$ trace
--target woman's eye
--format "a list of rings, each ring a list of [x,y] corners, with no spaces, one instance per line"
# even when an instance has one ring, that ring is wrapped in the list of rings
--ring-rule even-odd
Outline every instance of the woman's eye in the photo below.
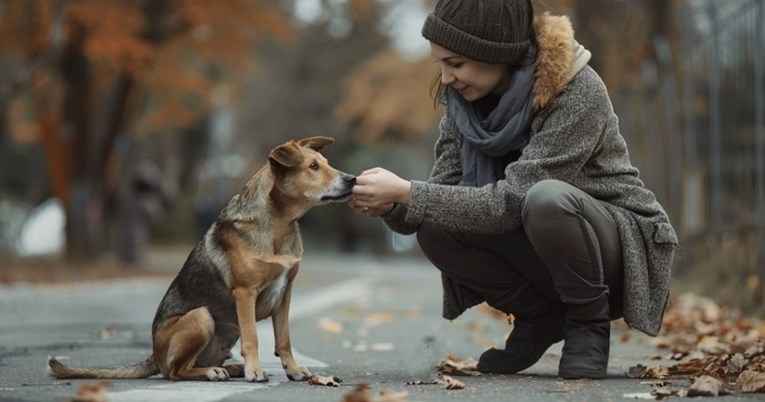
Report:
[[[452,68],[458,68],[462,66],[462,63],[449,63],[449,66]]]
[[[318,170],[319,166],[317,162],[314,162],[309,165],[310,170],[311,169],[314,170]]]

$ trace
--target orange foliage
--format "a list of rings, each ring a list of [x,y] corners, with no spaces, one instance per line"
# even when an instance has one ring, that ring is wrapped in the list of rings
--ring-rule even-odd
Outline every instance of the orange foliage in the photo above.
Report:
[[[10,2],[4,2],[0,24],[0,48],[6,51],[12,49],[16,51],[20,50],[28,54],[35,54],[44,49],[47,43],[50,32],[50,24],[53,2],[49,1],[36,3],[30,6],[30,2],[21,1],[14,1]]]
[[[71,0],[65,3],[64,38],[68,43],[81,43],[82,54],[90,61],[89,72],[95,99],[112,90],[118,76],[123,73],[131,76],[144,96],[160,106],[150,114],[163,113],[163,118],[148,116],[136,120],[146,131],[156,131],[169,126],[181,126],[193,121],[188,114],[200,115],[209,108],[208,96],[217,79],[236,80],[239,74],[246,74],[252,63],[254,45],[266,34],[287,40],[292,32],[290,24],[268,0],[166,0],[166,7],[153,7],[152,0]],[[4,4],[0,24],[0,51],[6,54],[16,54],[20,58],[29,58],[50,46],[51,28],[54,23],[54,1],[13,1]],[[208,73],[212,65],[221,74],[211,77]],[[200,99],[191,103],[178,101],[189,97]],[[173,99],[174,104],[165,106],[160,103]],[[32,131],[24,129],[24,137],[28,139]],[[149,15],[150,11],[164,15]]]
[[[100,0],[81,0],[71,3],[68,9],[69,22],[67,36],[71,41],[75,35],[84,35],[84,52],[91,60],[107,62],[116,70],[136,75],[146,68],[149,64],[153,55],[153,46],[139,36],[147,23],[141,9],[130,3],[114,2],[107,2]]]
[[[430,83],[437,72],[433,63],[428,58],[413,62],[407,62],[391,51],[385,51],[373,57],[351,73],[343,85],[345,96],[338,109],[340,116],[354,123],[360,136],[365,140],[374,142],[391,135],[407,138],[418,136],[436,123],[442,114],[441,110],[434,110],[430,96]]]
[[[368,16],[371,15],[375,7],[374,0],[351,0],[349,6],[352,17],[356,20],[364,19]]]

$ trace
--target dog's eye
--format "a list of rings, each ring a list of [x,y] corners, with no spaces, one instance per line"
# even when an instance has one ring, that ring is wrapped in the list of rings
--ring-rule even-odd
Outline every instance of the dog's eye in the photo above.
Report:
[[[310,169],[314,170],[318,170],[319,168],[319,167],[318,163],[314,161],[309,166]]]

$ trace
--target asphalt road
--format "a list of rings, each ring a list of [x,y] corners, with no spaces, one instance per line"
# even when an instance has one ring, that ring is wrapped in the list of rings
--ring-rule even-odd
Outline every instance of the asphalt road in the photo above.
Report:
[[[449,354],[477,358],[489,345],[501,346],[510,326],[477,307],[451,323],[440,318],[441,287],[438,272],[423,259],[412,257],[306,254],[294,289],[291,313],[291,336],[298,363],[319,374],[339,377],[342,381],[339,387],[312,386],[304,382],[289,382],[273,354],[273,336],[269,321],[258,322],[261,359],[271,379],[267,384],[247,383],[240,379],[219,383],[197,382],[174,383],[159,377],[140,380],[113,380],[107,395],[110,401],[298,401],[339,402],[356,384],[369,383],[374,395],[384,390],[409,392],[408,401],[592,401],[626,400],[625,395],[651,392],[651,385],[625,376],[628,368],[637,364],[657,365],[647,357],[657,351],[645,344],[646,336],[614,324],[608,379],[599,381],[563,380],[555,377],[562,344],[554,345],[540,361],[521,375],[458,377],[467,386],[461,390],[446,390],[437,385],[406,385],[412,381],[433,381],[436,377],[435,366]],[[63,401],[71,399],[87,380],[54,380],[45,373],[47,356],[67,357],[66,364],[88,366],[116,366],[139,362],[151,353],[150,325],[156,306],[184,256],[162,260],[157,269],[166,269],[169,276],[144,279],[119,280],[49,286],[15,285],[0,288],[0,401]],[[758,399],[754,396],[725,396],[725,401]],[[675,381],[674,386],[687,387],[687,380]]]

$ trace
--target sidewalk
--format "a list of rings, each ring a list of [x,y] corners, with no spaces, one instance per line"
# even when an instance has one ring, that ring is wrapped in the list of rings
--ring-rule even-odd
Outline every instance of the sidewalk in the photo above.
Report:
[[[538,363],[520,375],[459,377],[466,389],[448,391],[436,385],[406,385],[415,381],[429,382],[436,378],[435,366],[449,355],[476,359],[485,348],[502,345],[510,327],[486,308],[475,307],[453,322],[440,318],[441,294],[439,274],[425,259],[412,257],[327,254],[307,252],[294,288],[290,315],[292,343],[299,363],[307,366],[316,374],[336,376],[343,380],[340,387],[315,386],[287,381],[272,350],[273,337],[269,320],[258,322],[261,358],[272,380],[267,384],[251,384],[238,380],[214,384],[204,382],[172,383],[160,378],[114,381],[108,391],[109,400],[172,401],[298,401],[339,402],[357,384],[370,384],[375,395],[384,390],[408,392],[408,401],[496,401],[623,400],[625,395],[651,393],[651,384],[625,376],[630,367],[640,364],[652,367],[660,363],[648,358],[661,352],[646,344],[647,337],[618,323],[613,324],[609,378],[602,381],[569,381],[555,378],[562,343],[554,345]],[[185,258],[185,252],[152,254],[154,270],[167,271],[167,276],[48,286],[8,286],[0,288],[0,367],[4,367],[0,382],[0,400],[47,401],[70,399],[87,380],[53,381],[42,369],[48,355],[69,357],[68,364],[106,366],[132,364],[151,354],[150,324],[157,304],[173,275]],[[727,396],[725,401],[756,400],[761,395]],[[672,380],[674,386],[687,387],[687,380]]]

